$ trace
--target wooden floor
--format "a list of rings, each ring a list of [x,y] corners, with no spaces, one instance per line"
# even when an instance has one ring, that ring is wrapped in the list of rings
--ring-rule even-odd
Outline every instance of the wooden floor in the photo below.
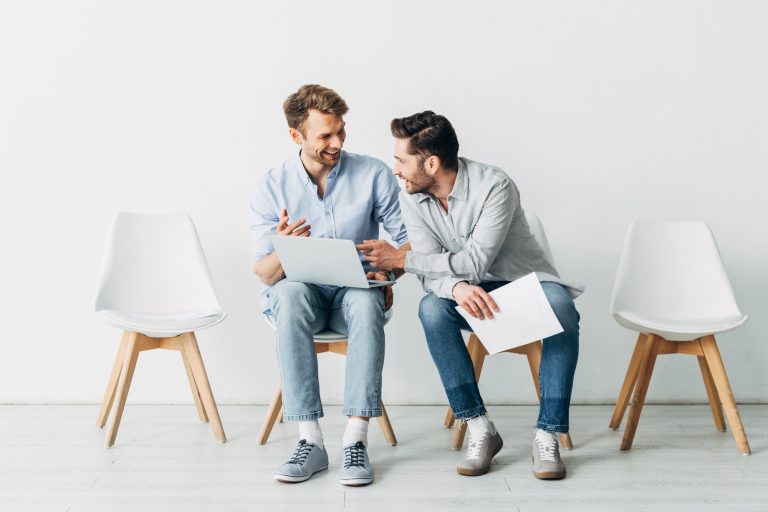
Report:
[[[451,431],[441,427],[446,407],[389,407],[391,420],[400,444],[394,448],[385,444],[377,425],[371,424],[370,452],[377,480],[369,487],[349,488],[337,484],[340,444],[344,420],[338,407],[328,407],[322,423],[331,460],[330,469],[302,484],[281,484],[272,479],[272,470],[288,456],[297,440],[295,424],[277,424],[268,445],[260,446],[255,441],[266,407],[248,406],[222,406],[220,411],[229,443],[216,443],[208,425],[199,422],[193,406],[127,406],[115,447],[103,448],[104,431],[94,428],[98,406],[0,406],[0,511],[226,511],[413,510],[598,511],[768,510],[768,406],[743,406],[739,407],[754,455],[740,455],[730,434],[715,432],[708,406],[645,406],[632,452],[619,453],[620,432],[608,431],[611,406],[575,406],[570,413],[575,450],[564,453],[569,477],[562,481],[538,481],[532,477],[529,452],[536,407],[490,407],[491,414],[506,443],[490,473],[476,478],[459,476],[454,470],[461,453],[450,450]]]

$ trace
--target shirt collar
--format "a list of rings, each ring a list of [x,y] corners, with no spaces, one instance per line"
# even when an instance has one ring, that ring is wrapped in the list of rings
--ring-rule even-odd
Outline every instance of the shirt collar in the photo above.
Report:
[[[449,196],[458,199],[467,200],[468,190],[467,184],[468,180],[468,175],[467,166],[463,159],[458,159],[458,167],[457,174],[453,188]]]
[[[311,178],[304,167],[303,163],[300,158],[301,150],[298,150],[292,159],[293,163],[293,166],[298,173],[301,180],[304,185],[312,184]],[[339,161],[329,173],[328,178],[336,178],[341,171],[342,165],[345,159],[345,153],[342,149]]]

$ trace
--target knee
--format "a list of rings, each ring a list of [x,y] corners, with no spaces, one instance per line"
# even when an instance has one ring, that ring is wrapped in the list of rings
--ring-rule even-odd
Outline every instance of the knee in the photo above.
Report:
[[[544,287],[547,299],[563,329],[567,331],[578,331],[580,316],[575,307],[575,304],[570,294],[566,288],[558,284],[552,283],[546,283],[551,286]]]
[[[305,283],[282,280],[272,287],[269,293],[273,311],[276,318],[279,318],[280,312],[284,312],[299,311],[308,308],[312,299],[312,292],[309,286]]]
[[[362,315],[368,320],[383,319],[385,315],[384,308],[384,295],[380,289],[369,289],[349,288],[345,294],[343,302],[344,311],[348,321],[352,320],[352,318],[358,315]]]
[[[419,318],[424,326],[444,323],[442,322],[451,317],[454,311],[455,303],[447,299],[440,298],[433,293],[429,293],[422,298],[419,307]]]

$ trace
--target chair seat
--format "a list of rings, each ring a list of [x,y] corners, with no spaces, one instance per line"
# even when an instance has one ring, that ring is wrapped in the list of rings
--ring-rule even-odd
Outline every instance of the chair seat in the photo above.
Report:
[[[200,330],[217,324],[225,319],[226,313],[219,310],[185,311],[158,313],[128,312],[104,309],[98,311],[99,315],[110,325],[129,331],[141,333],[149,337],[172,337],[184,333]]]
[[[618,311],[613,316],[619,324],[631,330],[638,332],[655,334],[669,341],[690,341],[705,336],[721,333],[736,328],[745,322],[749,318],[745,315],[731,315],[718,317],[675,319],[650,317],[627,311]]]

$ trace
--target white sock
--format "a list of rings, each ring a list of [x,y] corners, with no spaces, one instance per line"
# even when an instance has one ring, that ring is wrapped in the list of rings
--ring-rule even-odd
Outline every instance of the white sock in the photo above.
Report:
[[[343,441],[342,445],[345,446],[356,443],[361,440],[366,447],[368,445],[367,437],[369,421],[357,418],[349,418],[343,437]]]
[[[299,438],[323,448],[323,436],[318,419],[303,421],[298,421],[299,431]]]
[[[490,420],[487,414],[485,414],[469,419],[467,423],[470,435],[472,438],[476,438],[487,432],[491,433],[492,435],[496,433],[495,425]]]
[[[551,433],[541,429],[536,429],[535,438],[543,442],[546,447],[549,444],[554,440],[557,441],[557,436],[555,433]]]

